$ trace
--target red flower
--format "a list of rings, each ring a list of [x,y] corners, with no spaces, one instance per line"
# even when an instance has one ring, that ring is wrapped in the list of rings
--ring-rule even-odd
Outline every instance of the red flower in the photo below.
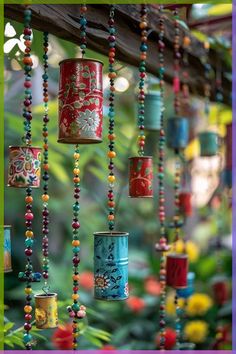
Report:
[[[52,338],[52,342],[57,349],[62,350],[68,350],[72,349],[72,344],[73,340],[72,333],[72,324],[68,323],[64,325],[59,325],[58,327],[53,334]]]
[[[146,292],[151,295],[156,296],[160,295],[161,289],[160,283],[159,282],[154,276],[150,276],[145,279],[144,287]]]
[[[165,330],[165,348],[166,350],[170,350],[175,346],[176,342],[176,335],[175,331],[171,328],[168,328],[168,326]],[[155,341],[157,345],[158,349],[160,345],[160,335],[159,333],[156,337]]]
[[[134,296],[130,296],[126,301],[127,305],[132,311],[137,313],[141,311],[145,308],[146,305],[144,300],[138,297]]]
[[[80,274],[80,280],[79,280],[81,288],[84,288],[85,290],[89,290],[93,289],[94,283],[94,277],[93,273],[89,271],[86,271]]]
[[[99,349],[102,350],[115,350],[117,349],[113,346],[108,344],[106,345],[105,345],[101,348]]]

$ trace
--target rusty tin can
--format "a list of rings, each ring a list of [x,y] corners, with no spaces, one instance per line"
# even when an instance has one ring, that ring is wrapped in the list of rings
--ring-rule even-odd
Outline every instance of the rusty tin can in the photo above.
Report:
[[[11,253],[11,226],[9,225],[4,225],[4,273],[7,273],[12,271]]]
[[[166,136],[167,140],[167,146],[172,149],[176,149],[177,150],[186,148],[189,140],[189,122],[187,118],[181,117],[172,117],[167,120],[167,132]]]
[[[129,234],[125,232],[111,231],[113,232],[95,232],[94,235],[94,295],[96,299],[110,301],[127,299],[129,295],[128,282],[128,238]]]
[[[35,313],[36,327],[40,329],[46,329],[53,328],[57,327],[58,323],[58,319],[57,300],[57,294],[55,293],[43,293],[41,294],[37,294],[34,296],[35,300]]]
[[[176,289],[185,288],[187,287],[188,262],[188,256],[185,254],[178,254],[174,253],[172,254],[168,254],[166,258],[167,258],[166,263],[166,284]]]
[[[102,76],[103,63],[97,60],[91,59],[85,59],[80,58],[76,59],[68,59],[64,60],[59,63],[60,67],[59,94],[59,135],[58,142],[72,144],[90,144],[102,142],[103,99],[103,74]]]
[[[181,213],[185,216],[189,216],[188,217],[192,215],[192,204],[191,202],[192,198],[192,194],[188,192],[180,192],[179,197],[179,204]]]
[[[29,187],[34,188],[40,188],[41,160],[41,148],[37,147],[27,146],[9,146],[9,157],[8,180],[8,187],[25,188]]]
[[[129,157],[130,162],[129,171],[129,197],[136,198],[140,198],[153,197],[153,162],[152,157],[148,156],[142,156],[138,157]]]
[[[226,168],[228,169],[232,169],[232,123],[226,126],[227,131],[226,136]]]

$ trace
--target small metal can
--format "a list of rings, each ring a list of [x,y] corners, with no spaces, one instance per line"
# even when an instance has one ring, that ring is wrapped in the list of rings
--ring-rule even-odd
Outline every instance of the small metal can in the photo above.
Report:
[[[119,300],[123,300],[127,299],[129,295],[128,282],[128,238],[129,234],[125,232],[111,231],[113,232],[95,232],[94,235],[94,297],[97,299],[109,301]]]
[[[136,198],[140,198],[153,197],[153,164],[152,157],[148,156],[142,156],[138,157],[129,157],[130,162],[129,171],[129,197]]]
[[[228,169],[232,169],[232,123],[226,126],[227,131],[226,136],[226,168]]]
[[[222,177],[224,185],[230,189],[232,188],[232,169],[224,169],[224,171],[222,173]]]
[[[188,298],[193,295],[195,290],[194,287],[195,273],[191,272],[189,272],[187,276],[187,287],[185,288],[181,288],[176,290],[178,297],[179,297],[187,299]]]
[[[182,288],[186,288],[187,286],[188,261],[188,256],[185,254],[180,254],[175,253],[171,254],[168,254],[166,258],[167,258],[166,263],[166,284],[176,289]]]
[[[207,132],[203,132],[199,133],[200,151],[200,156],[205,157],[209,156],[213,156],[217,155],[218,151],[219,144],[218,142],[219,138],[217,133],[209,131],[205,131]]]
[[[35,300],[35,313],[36,327],[40,329],[46,329],[53,328],[57,327],[58,323],[58,319],[57,300],[57,294],[55,293],[44,293],[42,294],[37,294],[34,296]]]
[[[192,205],[191,201],[192,197],[192,194],[188,192],[181,192],[179,195],[179,204],[181,213],[185,216],[189,216],[188,217],[192,215]]]
[[[25,188],[29,187],[34,188],[40,188],[41,159],[41,148],[37,147],[27,146],[9,146],[9,157],[8,180],[8,187]]]
[[[59,135],[58,142],[72,144],[90,144],[102,142],[102,130],[103,108],[103,90],[102,83],[103,78],[102,73],[103,63],[97,60],[77,58],[75,59],[67,59],[60,62],[59,99]]]
[[[154,93],[147,93],[145,96],[145,118],[144,116],[145,129],[153,131],[160,130],[161,110],[161,98],[160,93],[161,92],[157,91]]]
[[[189,137],[189,122],[187,118],[181,117],[172,117],[167,120],[167,137],[166,135],[167,141],[167,145],[169,148],[177,150],[186,148],[188,143]]]
[[[226,277],[222,275],[216,275],[212,280],[212,290],[214,299],[216,304],[221,306],[225,304],[228,301],[229,297],[229,286],[228,281]]]
[[[4,225],[4,273],[7,273],[12,271],[11,253],[11,226],[9,225]]]

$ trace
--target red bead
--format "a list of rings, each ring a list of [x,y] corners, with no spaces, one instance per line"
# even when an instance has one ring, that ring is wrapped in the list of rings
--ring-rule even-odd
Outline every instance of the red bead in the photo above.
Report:
[[[44,279],[48,279],[48,277],[49,277],[47,272],[43,272],[43,277]]]
[[[73,291],[76,292],[80,289],[77,287],[73,287]]]
[[[30,323],[25,323],[24,325],[24,329],[27,331],[31,330],[32,326]]]
[[[25,255],[27,256],[31,256],[33,252],[32,249],[27,249],[29,248],[25,249]]]
[[[25,319],[26,321],[30,321],[32,319],[32,315],[30,314],[25,314]]]
[[[72,228],[76,229],[80,228],[80,223],[78,222],[73,222],[72,224]]]
[[[25,219],[28,220],[33,220],[34,216],[33,213],[26,213],[25,215]]]
[[[30,81],[25,81],[24,83],[24,87],[29,88],[33,85],[32,84]]]

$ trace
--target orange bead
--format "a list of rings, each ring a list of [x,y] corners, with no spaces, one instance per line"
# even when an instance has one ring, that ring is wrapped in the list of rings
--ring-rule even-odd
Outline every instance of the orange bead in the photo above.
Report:
[[[147,26],[147,22],[143,21],[142,22],[141,21],[139,25],[140,29],[145,29]]]
[[[43,135],[45,137],[49,136],[48,135],[48,132],[43,132],[42,136]]]
[[[80,182],[80,178],[78,177],[74,177],[73,180],[74,183],[79,183]]]
[[[77,275],[73,275],[72,277],[74,281],[78,281],[80,277],[79,278],[79,274],[75,274]]]
[[[115,216],[114,218],[114,215],[108,215],[108,220],[110,220],[110,221],[114,220]]]
[[[183,38],[183,44],[186,48],[187,47],[191,44],[191,41],[190,37],[186,36]]]
[[[116,78],[117,74],[114,72],[110,72],[108,75],[109,78],[112,79]]]
[[[78,240],[73,240],[72,242],[72,246],[76,247],[80,245],[80,241]]]
[[[43,194],[42,197],[42,201],[44,202],[48,202],[49,198],[49,195],[45,194]]]
[[[115,140],[116,136],[115,134],[109,134],[108,137],[109,140]]]
[[[31,196],[26,196],[25,198],[25,202],[28,204],[32,203],[33,201],[33,197]]]
[[[108,180],[110,183],[114,182],[116,178],[114,177],[116,176],[111,175],[113,176],[108,176]]]
[[[46,82],[44,82],[43,85],[44,88],[47,88],[48,87],[48,83]]]
[[[116,156],[116,152],[112,151],[109,151],[107,155],[108,155],[109,158],[115,158]]]
[[[113,201],[108,201],[108,206],[110,207],[114,207],[115,206],[115,202]]]
[[[30,40],[26,40],[25,42],[24,40],[24,43],[26,47],[30,47],[32,43]]]
[[[78,159],[77,160],[80,158],[80,154],[78,153],[74,153],[74,159]]]
[[[33,231],[28,230],[25,232],[25,236],[29,238],[32,238],[34,235]]]
[[[43,101],[46,102],[48,102],[48,97],[44,97]]]
[[[110,52],[109,55],[109,57],[113,58],[114,56],[115,58],[115,53],[114,52]]]
[[[140,54],[140,59],[142,60],[146,60],[147,57],[146,54],[142,54],[144,53]]]
[[[43,148],[44,150],[48,150],[48,144],[43,144]]]
[[[73,172],[76,176],[77,175],[80,173],[80,169],[78,168],[74,168]]]
[[[24,312],[27,313],[33,312],[32,311],[32,307],[28,305],[27,304],[24,308]]]
[[[26,65],[30,65],[31,67],[32,63],[32,59],[29,57],[24,57],[23,59],[23,63]]]
[[[207,51],[210,47],[210,43],[207,41],[205,41],[204,43],[204,47]]]
[[[79,294],[72,294],[72,296],[71,296],[73,300],[77,300],[79,298]]]
[[[43,169],[46,171],[50,170],[49,169],[49,164],[43,164]]]

